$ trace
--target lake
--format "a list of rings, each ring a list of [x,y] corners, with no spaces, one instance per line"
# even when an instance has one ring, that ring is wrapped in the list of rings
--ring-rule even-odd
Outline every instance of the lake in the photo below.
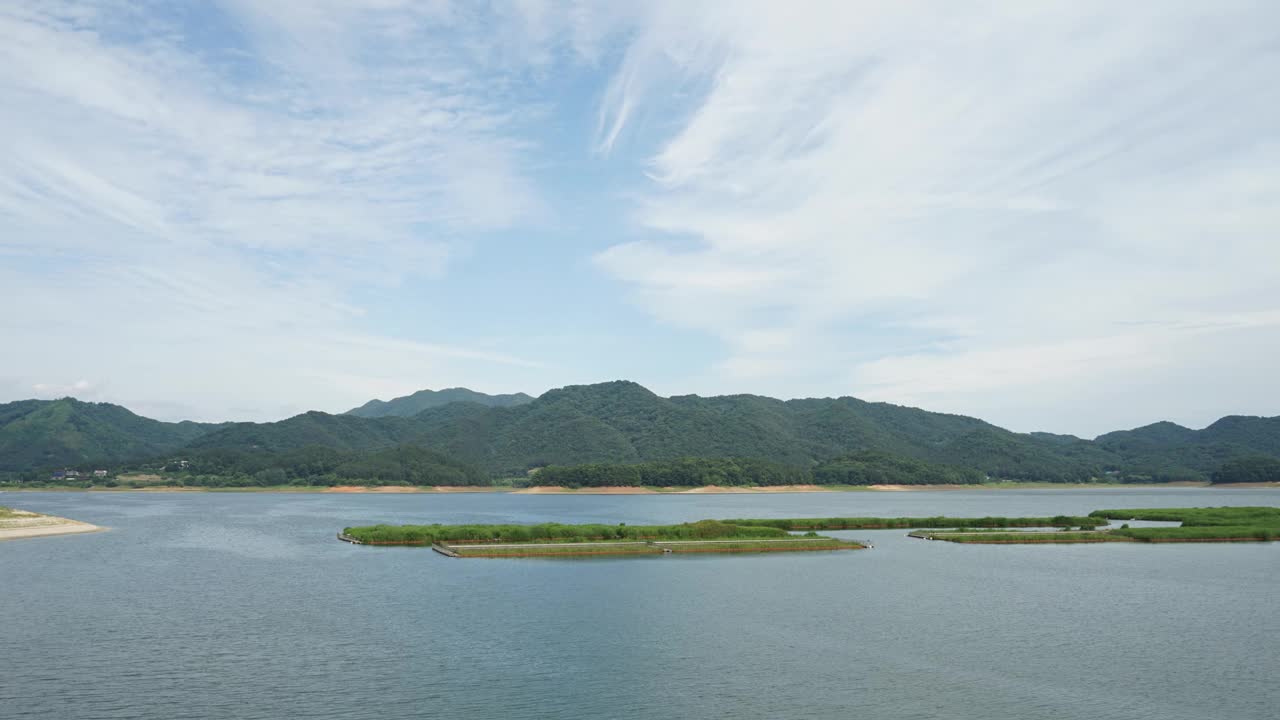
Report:
[[[1279,544],[984,546],[912,540],[902,530],[831,533],[872,542],[874,549],[854,552],[584,559],[448,559],[422,548],[372,548],[338,542],[333,535],[344,526],[378,523],[560,522],[661,523],[732,517],[1085,514],[1098,508],[1280,504],[1280,489],[1105,488],[1060,490],[605,496],[480,494],[0,493],[0,503],[111,527],[111,532],[0,543],[0,608],[5,663],[0,671],[0,718],[24,718],[344,718],[826,718],[1027,720],[1077,718],[1224,720],[1274,718],[1280,706]]]

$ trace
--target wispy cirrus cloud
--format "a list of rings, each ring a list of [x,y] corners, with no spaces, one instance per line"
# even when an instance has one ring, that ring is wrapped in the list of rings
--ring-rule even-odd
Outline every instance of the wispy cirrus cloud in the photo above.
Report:
[[[340,375],[381,379],[408,390],[442,376],[460,379],[460,363],[531,364],[508,354],[441,343],[398,343],[391,361],[370,362],[391,340],[361,328],[362,309],[349,298],[360,287],[427,281],[445,270],[455,238],[535,221],[544,203],[526,168],[533,145],[525,126],[540,111],[487,75],[479,29],[488,20],[517,23],[518,17],[471,17],[447,3],[228,3],[201,7],[102,2],[25,3],[0,9],[0,120],[0,253],[13,260],[0,268],[0,282],[23,306],[3,319],[11,377],[43,362],[71,375],[132,377],[112,386],[126,397],[177,393],[188,381],[177,367],[194,364],[218,390],[204,396],[206,416],[256,405],[255,417],[276,417],[285,407],[363,402],[368,383],[326,388],[304,378]],[[137,368],[151,365],[161,386],[149,391]],[[47,356],[51,336],[76,351]],[[297,368],[273,370],[271,357]],[[320,340],[341,336],[336,348]]]
[[[49,0],[0,7],[0,282],[11,310],[1,315],[0,394],[15,397],[83,377],[100,397],[172,417],[267,419],[314,407],[335,410],[424,387],[460,385],[512,392],[625,374],[667,392],[753,391],[783,396],[847,394],[985,416],[1014,427],[1089,433],[1166,417],[1197,425],[1226,412],[1274,413],[1280,390],[1262,359],[1280,353],[1280,210],[1280,59],[1275,50],[1276,8],[1258,1],[980,3],[960,9],[932,2],[611,2],[539,0],[484,4],[438,0],[174,3]]]
[[[761,2],[726,4],[651,3],[602,105],[600,143],[607,150],[627,141],[630,126],[675,113],[650,158],[654,186],[635,211],[649,237],[616,245],[597,257],[600,266],[632,285],[641,304],[665,322],[714,334],[726,344],[720,386],[792,394],[847,392],[877,399],[980,414],[1020,427],[1097,432],[1121,423],[1153,420],[1151,396],[1099,413],[1097,402],[1160,367],[1177,369],[1155,393],[1170,395],[1192,367],[1204,375],[1231,372],[1240,340],[1271,347],[1280,340],[1280,247],[1279,94],[1270,78],[1280,73],[1273,32],[1280,15],[1267,3],[994,3],[950,11],[931,3],[813,3],[800,6]],[[1280,386],[1253,368],[1219,389],[1241,411],[1275,411]],[[1206,422],[1203,399],[1187,392],[1185,405],[1158,403],[1178,420]],[[1040,404],[1065,387],[1093,390],[1055,399],[1060,413],[1048,423]],[[671,87],[701,88],[694,99],[669,93]],[[1246,328],[1224,320],[1254,312]],[[1192,317],[1208,322],[1208,330],[1184,325]],[[1136,333],[1129,322],[1157,323]]]

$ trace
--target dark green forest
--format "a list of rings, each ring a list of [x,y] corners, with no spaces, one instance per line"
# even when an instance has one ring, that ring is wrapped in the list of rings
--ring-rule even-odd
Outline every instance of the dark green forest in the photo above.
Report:
[[[177,474],[189,485],[245,485],[270,486],[290,484],[328,486],[357,483],[415,486],[477,486],[490,484],[490,478],[476,467],[452,459],[439,452],[415,446],[401,446],[365,451],[339,450],[318,446],[271,453],[219,448],[201,450],[184,457],[185,464],[177,469],[167,468],[166,474]]]
[[[983,473],[973,469],[926,462],[907,457],[895,456],[877,450],[866,450],[839,457],[816,466],[812,472],[812,482],[821,485],[837,484],[854,485],[897,484],[907,485],[918,484],[972,484],[984,482],[987,478]]]
[[[162,471],[212,482],[321,484],[350,481],[460,485],[486,483],[495,478],[529,479],[534,470],[543,484],[591,485],[972,483],[993,480],[1057,482],[1209,480],[1215,473],[1236,476],[1259,463],[1249,458],[1280,458],[1280,418],[1228,416],[1199,431],[1165,422],[1104,435],[1094,440],[1044,433],[1014,433],[977,419],[846,397],[783,401],[755,395],[661,397],[633,382],[615,382],[559,388],[530,401],[523,396],[487,396],[460,389],[393,400],[369,410],[379,417],[311,412],[273,423],[167,423],[141,417],[120,406],[74,400],[22,401],[0,405],[0,480],[47,481],[53,469]],[[427,402],[427,408],[408,416],[413,402]]]
[[[804,468],[755,459],[709,458],[683,458],[674,460],[632,464],[587,464],[572,466],[550,466],[537,470],[529,480],[534,484],[571,487],[666,486],[772,486],[812,483],[812,472]]]
[[[1212,480],[1215,484],[1226,483],[1245,483],[1280,482],[1280,459],[1266,456],[1252,456],[1228,461],[1212,474]]]
[[[971,484],[984,482],[986,476],[974,470],[926,462],[876,451],[862,451],[836,458],[812,467],[802,467],[755,459],[715,458],[692,458],[631,464],[596,463],[571,466],[549,466],[536,471],[530,480],[536,484],[572,487],[647,486],[773,486],[808,484],[831,485],[916,484]]]
[[[71,467],[82,473],[80,478],[52,480],[45,472],[31,470],[9,474],[9,480],[30,484],[48,483],[61,486],[86,487],[97,485],[116,487],[122,482],[116,476],[161,475],[166,485],[213,487],[331,486],[354,484],[417,486],[489,486],[493,479],[475,466],[457,461],[439,452],[420,447],[404,445],[373,450],[342,450],[320,446],[312,446],[276,452],[233,448],[213,448],[183,452],[174,457],[113,464],[110,477],[100,480],[91,477],[93,463]],[[124,480],[127,486],[144,486],[152,483]]]
[[[389,416],[410,417],[430,408],[442,406],[455,402],[471,402],[490,407],[508,407],[532,402],[534,398],[522,392],[508,395],[489,395],[464,388],[449,388],[440,391],[422,390],[409,395],[386,401],[374,399],[357,408],[349,410],[346,414],[364,417],[384,417]]]

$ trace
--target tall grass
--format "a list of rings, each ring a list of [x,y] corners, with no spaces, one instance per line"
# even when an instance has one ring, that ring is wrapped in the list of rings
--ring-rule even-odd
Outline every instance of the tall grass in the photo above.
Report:
[[[1131,528],[1114,530],[1109,533],[1142,541],[1193,541],[1216,540],[1263,541],[1280,540],[1280,528],[1274,527],[1242,526],[1184,526],[1164,528]]]
[[[924,534],[920,536],[963,543],[1002,542],[1019,543],[1126,542],[1168,542],[1265,541],[1280,540],[1280,507],[1217,507],[1213,508],[1147,508],[1100,510],[1091,513],[1091,518],[1128,519],[1151,521],[1182,522],[1178,527],[1122,528],[1090,533],[983,533],[975,535],[957,535],[956,531]]]
[[[783,538],[793,531],[901,528],[972,528],[982,532],[974,536],[956,536],[957,530],[928,534],[932,537],[960,542],[998,542],[1061,543],[1066,542],[1262,540],[1280,539],[1280,508],[1268,507],[1174,508],[1098,510],[1085,517],[1064,515],[1036,517],[850,517],[710,520],[674,525],[654,525],[556,524],[380,525],[345,528],[344,534],[363,543],[379,544],[426,545],[437,542],[511,543],[672,540],[715,540]],[[1181,521],[1181,527],[1155,528],[1126,528],[1096,532],[1054,533],[998,532],[1007,528],[1048,527],[1093,529],[1105,524],[1109,519],[1127,519]]]
[[[515,545],[452,545],[452,549],[462,557],[518,557],[541,556],[609,555],[663,554],[667,552],[675,554],[689,553],[790,552],[828,550],[861,549],[865,547],[859,543],[828,538],[778,540],[760,539],[750,539],[723,541],[686,541],[669,545],[620,542],[604,543],[580,543],[558,544],[526,543]]]
[[[713,520],[675,525],[659,525],[641,526],[592,524],[574,525],[551,523],[532,525],[381,525],[345,528],[344,534],[362,542],[374,544],[430,544],[436,542],[515,542],[631,540],[724,539],[786,537],[787,531],[771,527],[746,527]]]
[[[1092,528],[1107,524],[1105,517],[1060,516],[1049,517],[989,517],[971,518],[938,516],[930,517],[902,517],[894,518],[872,517],[795,518],[783,519],[730,519],[723,522],[741,526],[772,527],[790,531],[815,530],[886,529],[935,527],[940,528],[962,527],[983,528],[1026,527],[1079,527]]]
[[[1177,508],[1153,508],[1097,510],[1091,513],[1091,517],[1124,520],[1131,519],[1151,521],[1181,521],[1184,527],[1223,526],[1280,526],[1280,507],[1246,506],[1242,507]]]
[[[1046,544],[1091,543],[1125,541],[1104,532],[986,532],[970,534],[959,534],[948,532],[919,534],[914,536],[929,539],[933,539],[965,544]]]

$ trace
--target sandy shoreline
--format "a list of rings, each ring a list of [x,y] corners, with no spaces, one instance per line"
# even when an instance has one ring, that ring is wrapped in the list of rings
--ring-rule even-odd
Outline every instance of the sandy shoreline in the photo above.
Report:
[[[299,490],[296,492],[345,493],[376,493],[393,494],[416,493],[481,493],[504,492],[508,489],[485,486],[435,486],[431,487],[397,486],[368,486],[348,485],[319,488],[312,490]],[[287,489],[280,490],[263,490],[263,492],[291,492]]]
[[[513,494],[577,494],[610,495],[675,494],[766,494],[812,492],[840,492],[848,489],[806,484],[802,485],[760,486],[718,486],[712,485],[688,488],[682,487],[666,487],[658,489],[634,486],[590,487],[576,489],[559,486],[537,486],[510,491]],[[891,490],[908,489],[907,486],[867,486],[867,490]]]
[[[155,493],[178,492],[312,493],[399,494],[426,493],[479,493],[611,495],[756,494],[831,492],[986,492],[1006,490],[1091,490],[1161,488],[1268,489],[1280,489],[1280,483],[1247,483],[1214,485],[1206,482],[1181,482],[1138,484],[1108,483],[1015,483],[1010,482],[973,485],[918,485],[822,486],[816,485],[665,487],[603,487],[573,488],[558,486],[536,486],[516,489],[508,486],[450,486],[428,487],[351,485],[327,487],[199,487],[195,486],[107,487],[76,488],[60,487],[4,488],[3,492],[136,492]]]
[[[0,517],[0,541],[102,531],[104,528],[91,524],[59,517],[38,514],[25,511],[16,510]]]
[[[1195,487],[1236,488],[1278,488],[1280,485],[1265,483],[1251,484],[1213,485],[1209,483],[1175,482],[1162,484],[1054,483],[1009,483],[974,485],[909,485],[881,484],[865,486],[824,486],[808,484],[772,486],[734,486],[664,487],[622,486],[574,488],[561,486],[535,486],[516,489],[501,487],[389,487],[341,486],[324,489],[320,492],[351,493],[460,493],[493,492],[528,495],[665,495],[706,494],[758,494],[836,492],[916,492],[997,491],[1011,489],[1081,489]]]

